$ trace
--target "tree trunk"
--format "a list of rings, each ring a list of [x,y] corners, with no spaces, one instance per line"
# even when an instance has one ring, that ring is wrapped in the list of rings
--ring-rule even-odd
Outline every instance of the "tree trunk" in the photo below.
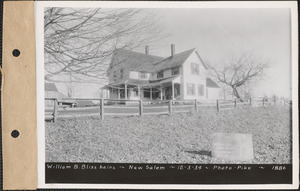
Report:
[[[242,102],[243,102],[243,100],[239,94],[236,87],[232,87],[234,96]]]

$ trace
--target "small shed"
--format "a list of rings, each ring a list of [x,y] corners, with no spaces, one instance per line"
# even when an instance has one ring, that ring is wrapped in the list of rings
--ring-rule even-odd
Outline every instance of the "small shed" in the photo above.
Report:
[[[47,83],[46,81],[45,86],[45,98],[57,98],[59,97],[59,93],[57,88],[55,84],[56,83]]]
[[[59,100],[62,98],[66,98],[67,96],[58,91],[57,87],[56,87],[55,83],[51,83],[47,82],[45,84],[45,98],[55,98]],[[45,103],[45,107],[53,107],[53,103],[54,104],[52,100],[46,100]]]

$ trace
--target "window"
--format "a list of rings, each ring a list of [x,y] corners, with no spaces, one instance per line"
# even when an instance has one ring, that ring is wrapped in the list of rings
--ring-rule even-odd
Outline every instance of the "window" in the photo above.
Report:
[[[175,67],[177,68],[172,68],[172,75],[176,75],[179,74],[179,67]]]
[[[204,96],[204,86],[202,84],[198,84],[198,96]]]
[[[142,72],[140,72],[140,78],[142,79],[146,79],[146,73]]]
[[[113,78],[114,82],[117,82],[118,78],[118,74],[117,71],[114,71],[113,74]]]
[[[188,82],[187,87],[187,95],[195,95],[195,84],[189,84]]]
[[[121,80],[124,76],[124,69],[120,69],[119,73],[120,71],[120,78]]]
[[[195,63],[191,63],[191,74],[195,75],[199,75],[199,64]]]
[[[157,78],[163,78],[164,77],[164,73],[165,72],[161,71],[157,73]]]

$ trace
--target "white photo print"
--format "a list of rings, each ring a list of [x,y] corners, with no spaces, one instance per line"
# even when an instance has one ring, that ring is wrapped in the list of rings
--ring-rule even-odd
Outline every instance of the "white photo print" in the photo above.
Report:
[[[38,92],[39,170],[39,184],[43,187],[78,188],[222,188],[225,184],[232,188],[245,188],[253,183],[258,188],[269,188],[287,185],[291,186],[295,185],[297,157],[297,96],[297,51],[296,4],[292,2],[205,2],[58,2],[36,2],[36,12]],[[274,177],[280,177],[278,181],[274,181]]]

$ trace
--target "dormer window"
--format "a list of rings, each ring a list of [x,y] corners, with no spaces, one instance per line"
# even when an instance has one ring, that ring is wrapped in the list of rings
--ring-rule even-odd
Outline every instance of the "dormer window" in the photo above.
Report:
[[[160,79],[158,78],[163,78],[164,77],[164,73],[165,72],[161,71],[157,73],[157,78]]]
[[[179,67],[175,67],[177,68],[172,68],[172,75],[176,75],[179,74]]]

